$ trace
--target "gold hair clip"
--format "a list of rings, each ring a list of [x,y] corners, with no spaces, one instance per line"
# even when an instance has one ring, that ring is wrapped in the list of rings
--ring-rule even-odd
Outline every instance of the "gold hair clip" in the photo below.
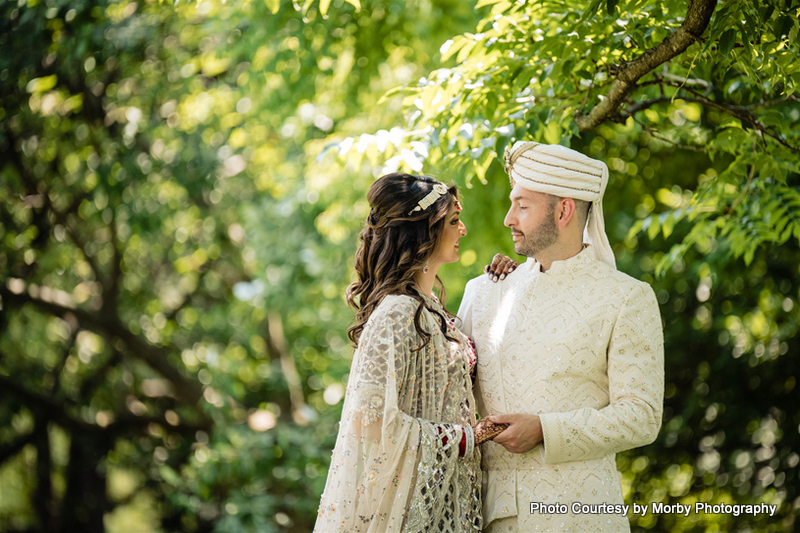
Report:
[[[419,201],[416,207],[407,214],[410,215],[417,211],[422,211],[426,209],[449,191],[448,190],[447,186],[438,182],[433,185],[432,191]]]

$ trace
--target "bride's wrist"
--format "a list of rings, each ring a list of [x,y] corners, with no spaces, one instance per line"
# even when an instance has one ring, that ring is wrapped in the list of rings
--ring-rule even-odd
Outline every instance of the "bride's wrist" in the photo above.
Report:
[[[459,457],[468,457],[472,455],[474,451],[475,445],[475,437],[473,429],[471,426],[462,426],[462,438],[459,444]]]

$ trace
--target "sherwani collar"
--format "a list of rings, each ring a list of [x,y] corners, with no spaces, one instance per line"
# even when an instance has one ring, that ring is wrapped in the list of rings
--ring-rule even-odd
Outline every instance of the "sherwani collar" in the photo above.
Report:
[[[586,266],[596,261],[593,251],[590,250],[591,245],[585,243],[583,249],[577,254],[569,258],[562,260],[553,261],[549,270],[543,273],[551,275],[559,275],[572,273],[582,269]],[[524,264],[529,269],[531,273],[542,273],[541,265],[536,259],[529,257]]]

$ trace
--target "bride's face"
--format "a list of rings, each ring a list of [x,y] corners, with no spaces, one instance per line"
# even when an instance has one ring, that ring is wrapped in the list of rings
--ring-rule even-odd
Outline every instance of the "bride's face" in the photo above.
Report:
[[[455,262],[459,260],[459,242],[461,238],[467,235],[467,230],[465,225],[460,219],[460,210],[455,202],[451,206],[445,218],[444,226],[438,240],[437,246],[434,255],[434,262],[441,264]]]

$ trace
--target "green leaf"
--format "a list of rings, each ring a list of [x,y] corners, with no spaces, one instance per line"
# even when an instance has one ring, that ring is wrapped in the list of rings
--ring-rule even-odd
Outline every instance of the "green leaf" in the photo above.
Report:
[[[331,0],[320,0],[320,3],[319,8],[320,12],[323,16],[327,15]]]
[[[485,113],[486,118],[491,120],[494,116],[498,106],[499,101],[496,94],[494,92],[490,92],[486,94]]]
[[[789,217],[782,217],[775,225],[775,232],[782,235],[788,227],[789,231],[787,238],[791,233],[791,228],[788,223],[790,222]],[[779,242],[785,242],[785,239]]]
[[[384,93],[379,99],[377,103],[382,104],[383,103],[393,96],[401,92],[405,88],[402,86],[396,86]]]
[[[28,82],[26,89],[31,94],[48,92],[55,87],[58,79],[56,75],[51,75],[43,77],[36,78]]]
[[[557,120],[552,120],[546,125],[544,132],[544,138],[547,143],[552,144],[558,144],[561,140],[561,133],[562,133],[560,125]]]
[[[538,130],[540,125],[540,122],[538,118],[534,117],[529,120],[529,122],[528,131],[529,135],[534,136]]]
[[[779,244],[785,243],[791,236],[793,232],[797,231],[798,228],[800,228],[800,225],[796,224],[789,224],[784,230],[780,237]]]
[[[681,214],[671,211],[667,213],[662,214],[661,225],[662,232],[665,238],[669,238],[672,233],[675,226]],[[663,217],[664,214],[668,216]]]
[[[717,150],[722,150],[731,153],[738,153],[743,145],[749,140],[749,135],[745,131],[738,127],[729,127],[722,130],[711,143],[713,148]]]
[[[579,26],[590,17],[596,14],[599,9],[600,4],[604,0],[592,0],[591,4],[584,10],[576,26]]]
[[[775,4],[769,3],[768,5],[761,8],[760,13],[761,17],[761,21],[765,23],[770,20],[775,10]]]
[[[441,46],[439,50],[443,61],[445,61],[451,57],[459,51],[464,45],[467,41],[465,37],[461,36],[457,36],[452,39],[450,39]]]
[[[644,229],[644,225],[649,219],[643,220],[637,220],[631,227],[626,235],[625,240],[629,240],[636,236],[638,233]]]
[[[754,257],[755,251],[755,246],[751,246],[753,247],[748,247],[744,254],[744,259],[745,265],[749,266],[752,262]]]
[[[793,20],[789,16],[783,15],[785,16],[780,17],[773,23],[772,27],[776,37],[779,41],[787,38],[794,24]]]
[[[650,217],[650,223],[648,228],[647,226],[647,234],[650,240],[655,239],[659,232],[660,228],[660,220],[658,215],[654,215]]]
[[[556,63],[555,62],[551,62],[542,69],[541,80],[545,80],[552,73]]]
[[[719,51],[723,56],[727,56],[732,50],[736,40],[737,31],[734,29],[729,29],[722,34],[720,38],[719,45]]]
[[[800,31],[800,24],[796,21],[795,21],[792,26],[791,30],[789,31],[788,40],[790,42],[797,42],[798,32],[799,29]]]
[[[607,11],[608,15],[612,16],[615,14],[616,8],[619,2],[619,0],[607,0]]]
[[[751,27],[746,24],[742,22],[739,26],[741,30],[741,40],[743,45],[747,51],[748,55],[752,58],[753,52],[751,41]]]
[[[272,14],[276,14],[278,11],[280,7],[280,0],[264,0],[265,4]]]
[[[172,468],[166,465],[163,465],[158,468],[159,473],[164,481],[168,484],[174,487],[179,487],[182,483],[182,479],[180,475]]]

